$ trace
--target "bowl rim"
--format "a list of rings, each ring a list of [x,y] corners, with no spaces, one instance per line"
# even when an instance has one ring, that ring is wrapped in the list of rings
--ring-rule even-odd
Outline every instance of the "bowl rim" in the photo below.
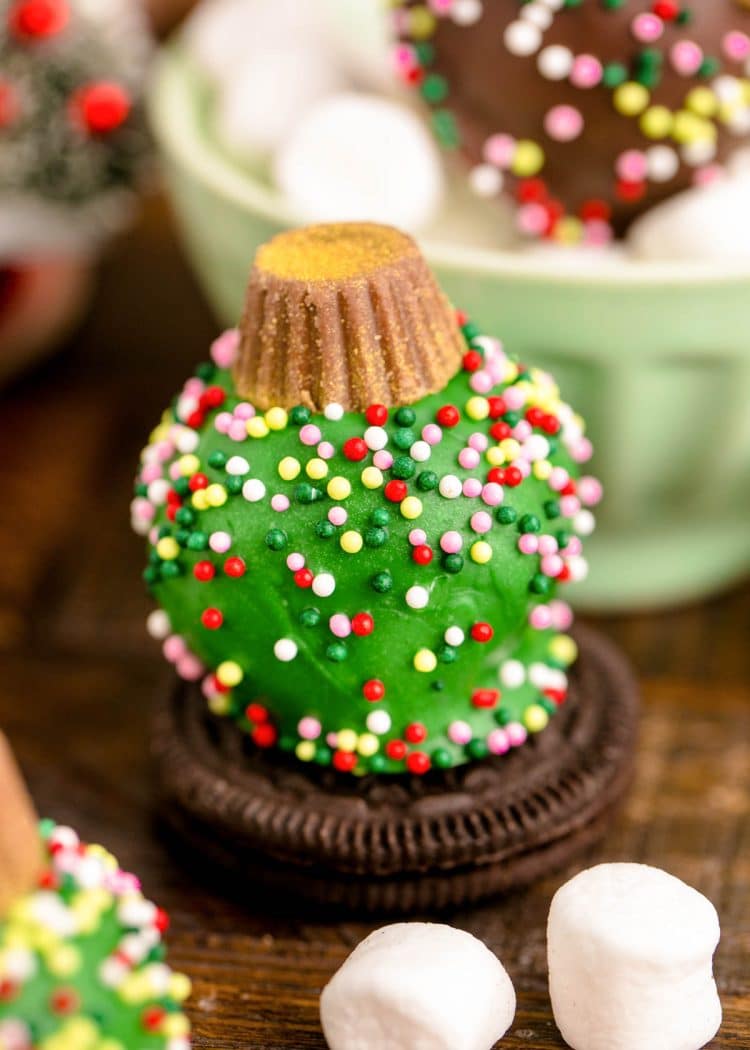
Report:
[[[196,84],[202,80],[208,85],[207,77],[190,54],[178,33],[162,48],[151,75],[147,96],[150,121],[156,141],[169,157],[217,195],[277,226],[288,227],[299,225],[299,221],[276,192],[233,160],[229,154],[216,149],[202,131],[198,111]],[[735,261],[658,261],[607,260],[607,265],[598,269],[589,266],[567,271],[558,269],[554,257],[469,247],[417,235],[430,265],[466,277],[482,275],[518,282],[537,282],[560,286],[586,288],[660,290],[675,287],[750,283],[750,263]]]

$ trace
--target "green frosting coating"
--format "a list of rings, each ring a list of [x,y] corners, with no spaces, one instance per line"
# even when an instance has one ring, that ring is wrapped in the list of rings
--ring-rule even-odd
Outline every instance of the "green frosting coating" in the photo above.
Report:
[[[443,392],[397,410],[373,406],[364,413],[345,413],[335,404],[317,416],[302,408],[257,413],[237,396],[228,367],[238,339],[232,331],[213,344],[214,363],[202,366],[171,407],[143,454],[133,505],[133,525],[150,540],[146,579],[162,611],[150,617],[150,628],[182,676],[201,679],[211,709],[234,718],[262,747],[279,746],[305,760],[357,773],[422,773],[505,751],[542,729],[567,692],[566,668],[575,657],[575,646],[563,632],[571,624],[568,606],[554,597],[560,582],[583,573],[578,531],[589,531],[593,518],[584,505],[598,500],[598,484],[591,478],[578,479],[578,463],[591,453],[580,421],[561,400],[551,378],[507,359],[499,344],[466,326],[466,365]]]
[[[0,925],[0,1049],[9,1050],[190,1050],[189,1024],[180,1007],[190,990],[189,980],[165,966],[162,933],[168,923],[165,913],[143,898],[137,878],[121,871],[111,855],[99,846],[81,846],[75,832],[45,820],[40,826],[45,865],[38,889],[17,901]]]

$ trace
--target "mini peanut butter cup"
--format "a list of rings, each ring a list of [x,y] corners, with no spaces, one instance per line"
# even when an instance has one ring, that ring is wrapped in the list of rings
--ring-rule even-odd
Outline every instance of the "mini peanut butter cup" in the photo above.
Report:
[[[2,802],[2,812],[0,816],[0,920],[5,916],[15,900],[34,889],[43,866],[37,817],[30,797],[6,737],[0,731],[0,798]]]
[[[412,238],[392,228],[366,222],[314,226],[281,234],[258,250],[249,284],[234,379],[239,393],[260,408],[303,406],[319,412],[329,403],[339,403],[346,411],[362,411],[372,404],[407,405],[443,388],[459,368],[465,347],[455,315]]]

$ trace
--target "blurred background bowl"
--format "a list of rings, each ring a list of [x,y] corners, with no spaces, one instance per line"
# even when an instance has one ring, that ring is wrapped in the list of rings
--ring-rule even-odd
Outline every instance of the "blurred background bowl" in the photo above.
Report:
[[[593,468],[605,484],[596,533],[586,544],[592,572],[576,589],[578,605],[605,610],[660,606],[696,598],[721,588],[750,571],[750,267],[632,262],[608,258],[601,266],[569,266],[562,256],[459,248],[430,239],[422,242],[429,260],[451,299],[485,330],[502,337],[511,353],[555,372],[565,397],[584,415],[596,452]],[[211,128],[212,87],[177,41],[165,48],[151,89],[151,120],[163,157],[166,178],[186,248],[201,283],[222,324],[235,325],[240,314],[250,265],[257,246],[296,220],[263,176],[236,163],[217,143]]]

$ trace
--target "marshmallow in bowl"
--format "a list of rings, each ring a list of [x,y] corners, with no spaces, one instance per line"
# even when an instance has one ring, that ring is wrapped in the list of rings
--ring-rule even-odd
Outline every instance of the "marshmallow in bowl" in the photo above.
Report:
[[[667,260],[715,262],[750,262],[750,170],[738,163],[732,173],[705,186],[698,186],[674,197],[648,211],[632,226],[628,236],[629,246],[634,257],[644,260]]]
[[[496,956],[481,942],[468,933],[446,925],[414,922],[390,925],[371,934],[353,952],[323,991],[321,1002],[321,1022],[330,1050],[490,1050],[509,1028],[515,1013],[515,994],[511,980]]]
[[[721,1023],[721,1008],[712,972],[712,957],[721,935],[716,910],[706,897],[668,873],[643,864],[601,864],[574,877],[555,894],[548,918],[548,956],[550,992],[555,1019],[564,1039],[575,1050],[699,1050],[715,1035]]]
[[[273,166],[275,181],[297,220],[308,223],[338,221],[367,221],[387,223],[413,233],[422,230],[436,215],[443,193],[443,174],[437,150],[419,117],[403,105],[370,94],[343,93],[328,98],[307,113],[276,155]]]

